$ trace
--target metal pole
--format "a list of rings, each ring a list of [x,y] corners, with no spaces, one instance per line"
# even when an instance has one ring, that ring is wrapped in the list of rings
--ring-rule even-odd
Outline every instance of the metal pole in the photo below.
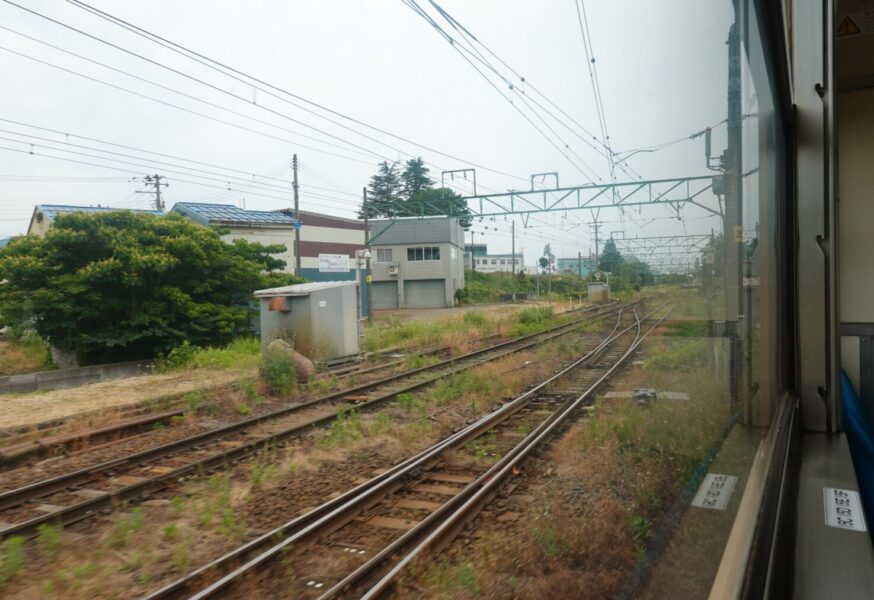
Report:
[[[302,276],[301,265],[300,236],[299,194],[298,173],[298,159],[296,154],[293,155],[293,182],[294,204],[294,218],[299,222],[295,228],[294,252],[295,256],[295,273],[298,277]]]
[[[475,244],[474,240],[474,236],[475,232],[471,229],[471,270],[476,272],[476,262],[475,264],[476,258],[474,244]]]
[[[516,268],[515,237],[515,219],[511,222],[512,244],[511,258],[512,278],[512,302],[515,303],[516,301]]]

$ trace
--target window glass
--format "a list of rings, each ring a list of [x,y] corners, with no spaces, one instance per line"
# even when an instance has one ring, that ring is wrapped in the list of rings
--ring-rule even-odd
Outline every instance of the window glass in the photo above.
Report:
[[[439,247],[433,247],[432,250],[432,259],[435,260],[439,260],[440,258],[440,251]]]
[[[432,258],[431,254],[432,252],[432,248],[430,247],[426,247],[422,250],[424,250],[424,260],[431,260]]]
[[[407,251],[407,259],[408,261],[412,261],[416,260],[415,255],[415,248],[408,248]]]
[[[419,261],[423,260],[424,258],[424,249],[420,247],[415,249],[415,259]]]

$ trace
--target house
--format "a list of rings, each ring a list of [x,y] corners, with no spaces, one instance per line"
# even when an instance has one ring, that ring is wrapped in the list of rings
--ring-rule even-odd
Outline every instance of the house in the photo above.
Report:
[[[160,216],[164,214],[161,210],[152,210],[97,206],[79,206],[42,204],[36,205],[28,227],[28,235],[33,235],[44,236],[57,216],[60,214],[77,213],[95,213],[119,211],[128,211],[154,214]]]
[[[443,217],[420,218],[371,221],[371,236],[370,241],[373,309],[447,307],[455,306],[455,292],[464,287],[464,253],[463,230],[457,218]]]
[[[279,244],[286,246],[286,251],[274,256],[286,262],[284,272],[293,273],[295,269],[294,248],[295,228],[299,226],[298,220],[280,212],[247,210],[234,205],[185,202],[177,202],[171,212],[179,214],[205,226],[221,227],[228,231],[220,238],[228,243],[238,239],[270,245]]]
[[[6,246],[10,242],[15,238],[12,237],[9,237],[5,238],[0,238],[0,248],[2,248]]]
[[[356,268],[355,261],[356,251],[365,249],[365,227],[363,222],[309,211],[299,211],[298,215],[302,226],[300,231],[301,275],[310,281],[356,280]],[[343,256],[347,257],[348,270],[344,271],[342,261],[334,260]],[[294,217],[293,209],[283,209],[279,212]]]

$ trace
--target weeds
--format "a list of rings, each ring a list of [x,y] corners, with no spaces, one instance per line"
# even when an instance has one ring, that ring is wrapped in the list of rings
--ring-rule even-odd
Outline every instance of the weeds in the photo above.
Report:
[[[397,395],[397,400],[398,406],[403,410],[408,413],[415,408],[419,408],[420,404],[412,393],[402,393]]]
[[[290,393],[296,382],[296,371],[294,363],[290,355],[280,351],[273,351],[265,354],[262,360],[260,370],[260,374],[271,394],[279,396],[284,396]]]
[[[41,525],[37,529],[37,545],[45,559],[52,561],[57,554],[61,543],[61,529],[46,523]]]
[[[4,584],[17,574],[24,566],[26,558],[25,539],[23,536],[13,536],[4,540],[0,547],[0,585]]]
[[[137,507],[132,510],[131,515],[123,516],[117,520],[109,541],[111,547],[119,549],[127,547],[136,533],[140,531],[144,523],[145,517],[145,513],[143,507]]]
[[[320,445],[326,448],[331,448],[344,445],[361,438],[363,433],[358,413],[354,409],[348,412],[342,407],[338,412],[336,420],[332,424],[331,429],[326,437],[321,440]]]

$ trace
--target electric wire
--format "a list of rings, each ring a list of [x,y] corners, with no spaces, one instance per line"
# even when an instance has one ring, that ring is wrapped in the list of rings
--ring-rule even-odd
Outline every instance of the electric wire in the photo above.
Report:
[[[302,110],[306,109],[269,91],[273,90],[348,121],[438,155],[497,174],[524,181],[525,179],[517,175],[482,165],[436,149],[370,124],[298,95],[213,59],[110,14],[78,0],[67,0],[67,2],[183,56],[235,80],[246,84],[273,97],[284,101]],[[308,110],[312,114],[333,123],[338,124],[316,112]],[[251,82],[266,86],[268,90],[255,86]],[[396,150],[411,157],[414,155]]]

